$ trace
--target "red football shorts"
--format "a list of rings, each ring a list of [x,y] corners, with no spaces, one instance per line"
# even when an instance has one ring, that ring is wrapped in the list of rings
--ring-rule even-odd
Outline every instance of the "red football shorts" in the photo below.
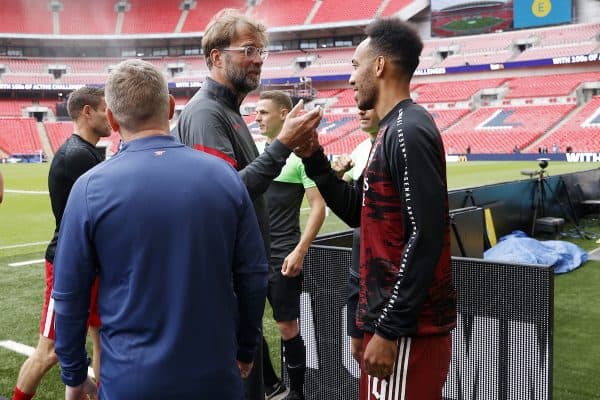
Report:
[[[398,355],[394,365],[392,375],[387,379],[372,377],[361,371],[360,384],[360,400],[441,400],[443,387],[448,373],[451,355],[451,334],[437,336],[415,337],[404,337],[399,339],[398,346]],[[363,341],[363,352],[373,335],[366,332]]]
[[[53,284],[53,264],[46,259],[46,281],[45,298],[40,325],[40,334],[45,337],[54,340],[55,336],[54,323],[54,300],[51,295]],[[92,287],[90,303],[90,315],[88,321],[88,326],[99,327],[101,326],[101,321],[98,312],[97,302],[98,292],[98,278],[96,278]]]

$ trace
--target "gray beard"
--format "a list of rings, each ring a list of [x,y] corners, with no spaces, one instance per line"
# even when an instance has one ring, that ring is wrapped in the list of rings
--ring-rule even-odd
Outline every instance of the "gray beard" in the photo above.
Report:
[[[248,93],[258,88],[259,86],[260,79],[253,79],[248,77],[244,77],[244,78],[240,80],[232,81],[234,87],[235,87],[239,90],[237,91]]]
[[[225,77],[232,85],[238,92],[248,93],[258,88],[260,83],[260,75],[255,79],[249,77],[245,75],[245,72],[238,68],[234,67],[232,68],[227,68],[225,71]]]

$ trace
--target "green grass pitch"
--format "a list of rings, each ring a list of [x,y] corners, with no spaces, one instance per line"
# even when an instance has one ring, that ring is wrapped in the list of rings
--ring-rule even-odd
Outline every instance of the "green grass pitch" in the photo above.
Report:
[[[456,20],[446,24],[442,27],[447,30],[460,32],[477,31],[481,29],[496,25],[503,21],[503,19],[491,16],[487,16],[487,17]]]
[[[0,170],[4,176],[6,192],[4,201],[0,206],[0,341],[11,340],[32,346],[37,343],[38,329],[44,285],[44,272],[42,264],[10,268],[9,263],[43,258],[46,245],[52,234],[54,223],[47,194],[16,193],[11,191],[47,191],[48,164],[10,165],[0,164]],[[597,377],[600,366],[600,340],[597,335],[600,328],[600,310],[598,299],[600,292],[600,262],[590,262],[585,266],[568,274],[555,277],[554,366],[554,400],[600,400],[600,381]],[[536,162],[469,162],[457,164],[448,164],[448,180],[450,188],[461,188],[528,178],[519,175],[522,169],[536,169]],[[18,371],[25,357],[0,347],[0,394],[11,398]],[[65,390],[60,381],[58,368],[53,368],[42,381],[36,399],[51,400],[63,398]],[[264,321],[265,330],[277,368],[279,350],[278,333],[267,305]],[[547,171],[552,175],[597,167],[592,164],[573,164],[552,162]],[[347,230],[346,226],[333,215],[329,215],[320,233]],[[598,245],[592,241],[580,240],[578,244],[588,251]],[[308,206],[305,201],[302,216],[305,221]]]

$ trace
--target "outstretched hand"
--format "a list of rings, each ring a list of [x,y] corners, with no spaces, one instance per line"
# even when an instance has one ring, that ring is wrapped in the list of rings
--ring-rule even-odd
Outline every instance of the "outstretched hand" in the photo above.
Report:
[[[293,149],[294,153],[301,158],[307,158],[313,155],[320,147],[319,139],[316,130],[313,130],[312,134],[306,139],[306,141],[299,146]]]
[[[305,147],[308,141],[316,135],[316,130],[322,118],[322,111],[320,107],[316,107],[312,110],[302,115],[299,114],[303,109],[304,105],[303,100],[300,100],[296,106],[288,113],[281,131],[278,136],[278,140],[291,150],[296,151],[298,148]]]

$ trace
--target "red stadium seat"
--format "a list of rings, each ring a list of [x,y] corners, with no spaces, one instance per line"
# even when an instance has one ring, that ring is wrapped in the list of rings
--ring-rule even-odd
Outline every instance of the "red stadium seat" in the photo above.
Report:
[[[573,152],[600,152],[600,96],[596,96],[590,101],[581,107],[567,122],[536,145],[537,146],[544,146],[551,150],[556,143],[559,147],[560,152],[565,152],[567,147],[571,147]]]
[[[31,154],[40,153],[42,146],[38,134],[35,119],[31,118],[0,118],[0,149],[8,154]]]
[[[452,148],[461,151],[470,146],[473,153],[510,153],[515,145],[523,149],[549,130],[573,109],[574,105],[565,105],[523,106],[505,108],[489,107],[481,108],[468,115],[459,122],[443,132],[442,136],[446,149]]]

